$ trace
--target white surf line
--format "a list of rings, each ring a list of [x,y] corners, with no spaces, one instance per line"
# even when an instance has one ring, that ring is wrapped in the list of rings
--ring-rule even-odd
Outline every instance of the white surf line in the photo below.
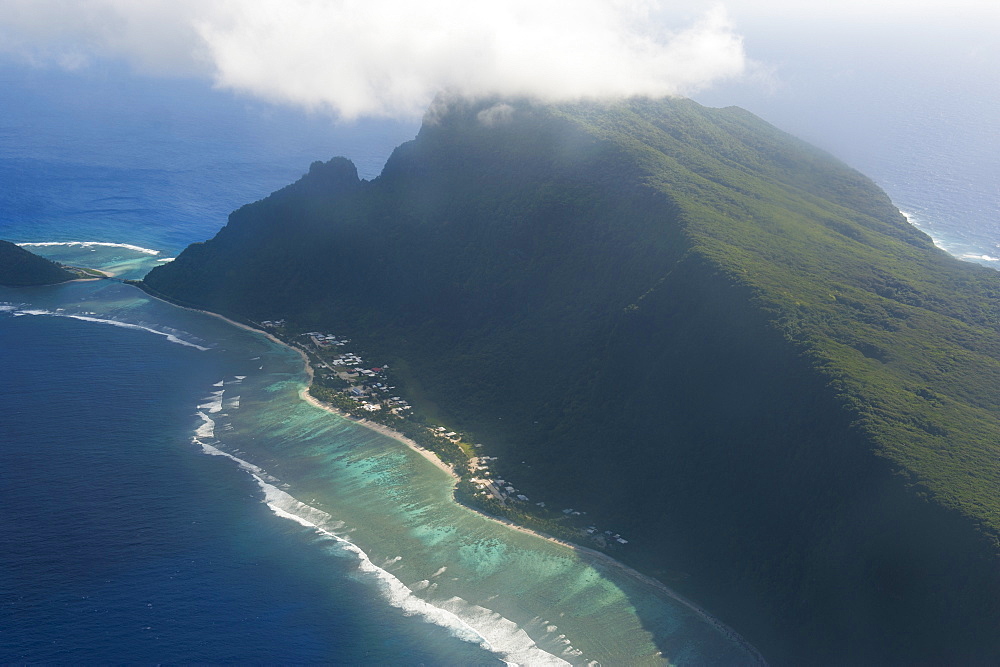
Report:
[[[212,414],[221,412],[223,408],[223,398],[225,391],[223,388],[222,390],[211,392],[210,395],[204,398],[207,402],[197,406],[199,410],[203,409],[208,411],[208,413]]]
[[[64,316],[69,318],[92,322],[103,323],[130,329],[146,331],[158,335],[163,336],[170,342],[194,348],[203,351],[207,351],[212,348],[199,345],[182,339],[171,333],[158,330],[140,325],[108,319],[104,319],[78,315],[66,314]]]
[[[159,255],[160,251],[125,243],[119,243],[92,241],[72,241],[62,242],[52,241],[50,242],[28,242],[16,244],[22,247],[72,246],[87,247],[97,246],[104,247],[115,247],[128,249],[139,252],[152,255]]]
[[[214,438],[214,429],[216,424],[215,421],[199,410],[197,414],[203,421],[202,425],[195,430],[196,438]]]
[[[170,342],[204,351],[212,349],[182,339],[170,332],[160,331],[146,326],[115,320],[39,309],[13,309],[3,308],[16,316],[27,315],[63,317],[89,322],[105,324],[128,329],[146,331],[166,338]]]
[[[445,628],[456,638],[476,644],[498,656],[508,664],[555,665],[569,665],[570,663],[542,649],[511,621],[489,610],[472,605],[458,598],[449,599],[445,604],[483,611],[480,620],[486,618],[500,622],[493,624],[503,626],[505,637],[494,637],[494,642],[498,639],[516,640],[522,644],[518,646],[496,646],[485,633],[475,628],[454,612],[432,604],[414,595],[413,591],[390,573],[374,564],[366,552],[353,543],[339,536],[326,527],[344,526],[327,513],[300,501],[276,486],[280,481],[267,474],[262,468],[226,452],[196,437],[191,438],[193,443],[200,445],[205,454],[229,458],[254,478],[264,494],[264,502],[275,515],[298,523],[337,543],[340,547],[356,556],[360,571],[374,576],[380,584],[381,593],[386,601],[409,615],[418,615],[427,621]],[[197,430],[207,435],[211,419],[199,412],[204,424]],[[509,662],[515,658],[519,663]]]
[[[1000,262],[1000,257],[980,253],[975,251],[962,253],[958,246],[968,246],[961,242],[950,242],[934,236],[931,229],[925,228],[914,214],[899,209],[901,214],[906,218],[907,222],[921,231],[930,236],[935,246],[940,249],[961,260],[969,260],[985,262]]]

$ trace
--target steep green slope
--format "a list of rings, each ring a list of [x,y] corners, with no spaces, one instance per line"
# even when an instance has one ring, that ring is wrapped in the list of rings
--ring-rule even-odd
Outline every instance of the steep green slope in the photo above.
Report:
[[[51,261],[38,256],[10,242],[0,240],[0,285],[15,287],[52,284],[71,280],[78,277]]]
[[[534,499],[580,509],[631,538],[618,555],[694,597],[744,633],[777,663],[918,662],[1000,659],[998,396],[1000,274],[951,259],[906,222],[881,191],[863,176],[739,109],[708,110],[686,100],[548,106],[451,100],[432,108],[417,139],[396,149],[378,180],[363,182],[345,159],[315,165],[301,181],[235,213],[214,240],[193,246],[146,278],[148,288],[179,301],[256,319],[280,318],[349,334],[382,359],[391,359],[416,403],[486,442],[507,476]]]

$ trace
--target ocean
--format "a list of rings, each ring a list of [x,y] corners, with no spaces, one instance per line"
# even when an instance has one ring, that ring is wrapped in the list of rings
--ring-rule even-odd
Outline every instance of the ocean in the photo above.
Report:
[[[176,308],[115,280],[0,290],[0,533],[0,662],[266,662],[372,664],[752,664],[757,658],[714,618],[604,560],[504,526],[452,502],[448,476],[402,444],[300,400],[306,377],[300,357],[289,349],[207,314]],[[394,145],[414,135],[417,126],[385,121],[337,127],[322,118],[264,106],[185,81],[150,82],[116,69],[73,74],[5,68],[0,73],[9,112],[0,117],[0,235],[51,258],[134,277],[219,230],[228,212],[296,179],[314,161],[344,153],[356,161],[363,177],[374,177]]]
[[[0,291],[0,534],[0,662],[290,662],[427,664],[598,663],[749,664],[755,659],[708,617],[605,562],[497,524],[453,503],[446,475],[400,443],[310,406],[297,397],[306,380],[300,358],[288,349],[208,315],[176,308],[113,280]],[[416,134],[416,123],[377,121],[335,126],[328,119],[235,97],[186,80],[148,80],[111,66],[70,73],[0,66],[0,183],[0,236],[57,260],[136,278],[190,244],[213,236],[231,211],[297,179],[313,161],[347,154],[364,178],[374,178],[393,148]],[[996,267],[1000,251],[995,183],[1000,181],[995,158],[957,125],[933,121],[959,102],[914,108],[907,120],[869,128],[869,137],[894,128],[894,154],[825,135],[786,107],[753,97],[743,106],[819,144],[876,179],[920,228],[955,255]],[[994,107],[965,103],[963,113],[981,112],[984,129]]]
[[[746,50],[763,68],[747,79],[724,83],[694,96],[697,101],[710,106],[740,105],[781,129],[820,147],[874,180],[913,224],[933,238],[938,246],[958,258],[1000,270],[1000,134],[996,129],[1000,124],[1000,38],[997,21],[977,19],[967,8],[936,12],[932,21],[919,11],[891,11],[891,22],[873,12],[863,20],[852,19],[851,11],[794,11],[795,18],[759,15],[749,7],[735,10],[739,30],[746,35]]]
[[[3,420],[0,453],[0,526],[5,542],[0,567],[0,654],[1,662],[143,663],[330,662],[489,664],[497,660],[473,644],[451,640],[446,628],[415,623],[396,607],[372,604],[372,588],[356,578],[350,561],[327,556],[328,547],[312,532],[269,511],[254,480],[224,458],[204,456],[192,442],[192,398],[229,370],[225,359],[144,331],[55,316],[7,316],[0,324]],[[62,289],[63,297],[94,296],[96,286],[81,284]],[[122,293],[119,285],[101,286]]]

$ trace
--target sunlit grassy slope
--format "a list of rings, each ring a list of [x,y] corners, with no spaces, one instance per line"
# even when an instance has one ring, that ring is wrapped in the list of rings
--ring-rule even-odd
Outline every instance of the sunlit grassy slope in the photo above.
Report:
[[[180,301],[258,319],[279,318],[345,333],[383,360],[400,360],[423,398],[451,424],[469,431],[499,456],[502,472],[534,499],[581,510],[632,539],[619,556],[702,601],[781,664],[999,659],[1000,413],[1000,274],[949,258],[908,222],[866,177],[739,109],[707,109],[685,99],[544,107],[527,102],[439,100],[429,113],[417,139],[398,148],[377,180],[364,183],[346,159],[314,164],[303,180],[238,211],[214,240],[188,248],[177,260],[148,274],[147,285]]]

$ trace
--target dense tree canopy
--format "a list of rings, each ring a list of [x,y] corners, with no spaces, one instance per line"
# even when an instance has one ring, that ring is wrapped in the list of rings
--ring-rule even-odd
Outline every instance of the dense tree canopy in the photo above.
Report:
[[[181,302],[254,319],[279,319],[346,332],[395,366],[413,404],[476,436],[530,495],[581,509],[632,536],[621,557],[704,603],[780,664],[999,660],[1000,412],[1000,274],[948,257],[908,223],[871,180],[738,108],[706,109],[686,99],[550,106],[510,100],[499,124],[487,101],[449,100],[428,117],[416,140],[398,147],[378,179],[362,182],[347,159],[318,163],[298,182],[234,213],[218,236],[148,274],[146,288]]]
[[[36,255],[15,244],[0,240],[0,285],[15,287],[52,284],[71,280],[78,277],[51,261]]]

